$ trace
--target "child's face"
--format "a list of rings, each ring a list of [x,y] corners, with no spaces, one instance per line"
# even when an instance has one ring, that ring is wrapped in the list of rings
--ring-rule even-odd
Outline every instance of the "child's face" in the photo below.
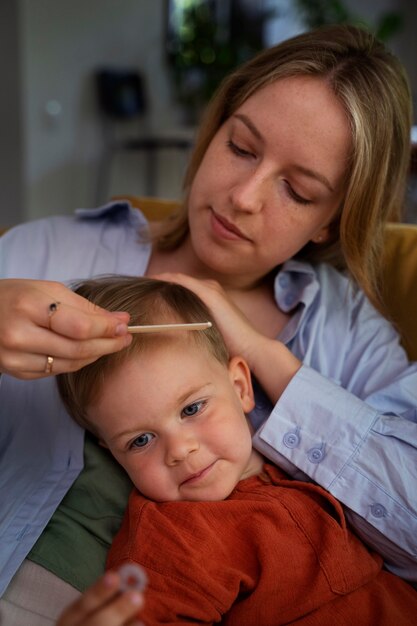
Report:
[[[245,362],[237,357],[231,360],[228,368],[220,363],[205,349],[190,340],[168,338],[164,345],[160,344],[129,360],[108,377],[97,403],[89,408],[89,419],[97,426],[103,441],[143,495],[157,501],[194,500],[221,500],[229,495],[239,480],[259,472],[262,464],[256,453],[252,451],[251,434],[244,414],[253,408],[253,396],[249,372]]]

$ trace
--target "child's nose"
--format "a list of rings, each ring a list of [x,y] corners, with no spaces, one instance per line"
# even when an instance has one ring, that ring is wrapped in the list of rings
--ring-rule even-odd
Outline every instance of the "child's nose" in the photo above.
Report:
[[[167,443],[166,452],[166,461],[168,465],[174,465],[185,460],[188,456],[199,449],[199,444],[196,438],[190,435],[186,436],[183,435],[179,436],[171,436]]]

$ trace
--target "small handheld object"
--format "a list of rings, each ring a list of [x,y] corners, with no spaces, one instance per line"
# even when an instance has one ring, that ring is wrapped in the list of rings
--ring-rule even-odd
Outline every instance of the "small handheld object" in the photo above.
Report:
[[[145,571],[141,567],[133,563],[128,563],[121,566],[118,571],[121,579],[120,590],[123,592],[131,590],[142,592],[144,591],[147,585],[148,580]]]
[[[205,330],[212,327],[212,322],[202,322],[200,323],[189,323],[167,324],[142,325],[132,326],[128,326],[128,332],[133,334],[144,333],[156,333],[161,332],[182,330],[191,331],[196,331]]]

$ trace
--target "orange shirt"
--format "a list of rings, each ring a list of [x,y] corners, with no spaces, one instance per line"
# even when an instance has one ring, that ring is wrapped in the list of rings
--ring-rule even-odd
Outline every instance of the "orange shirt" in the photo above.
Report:
[[[149,580],[145,608],[139,618],[148,626],[159,624],[207,624],[220,623],[229,626],[277,626],[281,624],[295,623],[305,626],[394,626],[415,626],[417,622],[417,593],[401,579],[381,570],[382,560],[370,552],[347,528],[341,504],[322,488],[312,484],[290,480],[277,467],[265,464],[263,474],[241,481],[227,500],[216,502],[178,502],[156,503],[148,500],[136,491],[132,493],[122,526],[112,545],[108,560],[108,568],[116,568],[126,562],[135,562],[146,569]]]

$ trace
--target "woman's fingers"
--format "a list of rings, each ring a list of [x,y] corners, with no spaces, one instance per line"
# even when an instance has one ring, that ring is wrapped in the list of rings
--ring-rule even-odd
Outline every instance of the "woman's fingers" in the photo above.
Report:
[[[45,281],[20,280],[1,280],[0,327],[10,342],[21,340],[20,334],[21,328],[16,322],[30,324],[70,338],[80,340],[97,337],[110,337],[126,334],[129,317],[127,313],[119,312],[108,312],[75,293],[60,283]]]
[[[129,314],[121,312],[108,312],[93,304],[59,283],[43,281],[7,280],[1,281],[0,294],[0,371],[22,378],[34,378],[66,371],[73,371],[93,361],[102,355],[117,351],[129,345],[131,338],[127,330]],[[53,358],[52,369],[47,364],[48,356]]]
[[[209,308],[222,334],[231,355],[240,355],[245,357],[249,361],[252,350],[252,346],[257,343],[259,336],[259,330],[255,328],[237,305],[232,300],[218,282],[211,280],[200,280],[181,273],[164,273],[154,277],[163,280],[178,283],[194,292]]]
[[[112,313],[100,308],[58,282],[44,281],[6,280],[2,282],[2,294],[5,288],[10,287],[3,302],[14,318],[29,320],[38,327],[42,327],[67,337],[80,340],[93,337],[109,337],[119,334],[126,334],[126,327],[129,317],[127,313],[120,312]]]
[[[120,576],[115,572],[108,572],[92,586],[75,602],[65,610],[58,621],[56,626],[124,626],[135,622],[137,613],[144,604],[143,594],[133,591],[120,593]]]
[[[47,306],[48,315],[46,328],[56,333],[69,338],[82,340],[91,338],[104,337],[112,337],[126,334],[129,315],[123,312],[111,313],[95,305],[77,294],[70,292],[71,296],[71,300],[57,303],[53,301]],[[51,304],[55,307],[52,313],[50,312]]]
[[[130,335],[114,340],[93,340],[89,342],[84,342],[85,346],[77,344],[71,345],[68,351],[74,354],[73,358],[54,356],[60,352],[66,352],[58,346],[55,350],[49,347],[49,353],[41,354],[31,354],[20,352],[3,353],[2,357],[3,367],[3,371],[22,379],[31,379],[58,374],[65,372],[75,371],[91,363],[101,356],[115,352],[127,347],[132,339]],[[88,356],[81,357],[81,352],[85,352]]]

